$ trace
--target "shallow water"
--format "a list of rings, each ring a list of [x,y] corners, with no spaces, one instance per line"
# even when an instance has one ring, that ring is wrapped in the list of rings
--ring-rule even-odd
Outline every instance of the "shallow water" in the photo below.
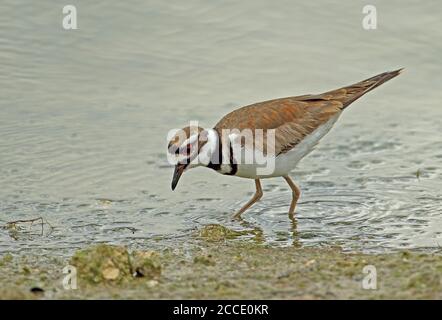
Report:
[[[93,4],[89,1],[70,1],[77,6],[79,30],[62,30],[62,6],[51,1],[36,2],[4,0],[0,6],[0,223],[41,216],[55,228],[39,235],[38,224],[12,238],[10,231],[0,229],[0,252],[47,252],[64,254],[91,243],[106,242],[143,246],[155,244],[162,246],[184,241],[193,230],[209,223],[220,223],[233,228],[261,228],[268,243],[283,245],[341,245],[346,249],[378,252],[404,248],[437,249],[442,242],[442,109],[441,18],[442,4],[438,1],[371,1],[378,9],[378,30],[366,31],[361,26],[363,1],[321,1],[298,3],[291,1],[228,1],[210,3],[206,1],[132,1],[131,5],[114,1]],[[238,106],[272,98],[319,92],[356,82],[378,73],[406,66],[404,74],[372,92],[350,107],[314,152],[302,161],[292,175],[302,189],[295,228],[287,217],[290,193],[282,178],[263,181],[264,199],[244,215],[244,223],[232,222],[228,218],[254,191],[254,182],[232,177],[225,177],[203,168],[185,173],[175,193],[170,190],[171,170],[165,159],[166,135],[169,129],[186,126],[190,120],[199,120],[201,125],[211,127],[223,115]]]

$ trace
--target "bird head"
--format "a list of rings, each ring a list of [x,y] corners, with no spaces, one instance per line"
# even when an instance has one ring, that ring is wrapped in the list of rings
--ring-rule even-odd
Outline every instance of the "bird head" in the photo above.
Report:
[[[169,141],[168,146],[168,151],[174,160],[175,164],[175,167],[171,185],[172,190],[174,190],[181,176],[185,170],[202,165],[207,165],[208,161],[210,161],[210,154],[205,146],[208,140],[209,132],[201,127],[193,126],[188,126],[181,129],[176,132]]]

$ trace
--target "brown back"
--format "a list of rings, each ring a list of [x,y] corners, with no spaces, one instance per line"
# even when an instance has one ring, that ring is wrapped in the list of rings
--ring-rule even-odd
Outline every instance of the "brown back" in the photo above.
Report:
[[[275,150],[276,155],[286,152],[295,146],[307,135],[329,120],[334,116],[338,116],[339,113],[354,101],[366,93],[383,83],[398,75],[401,70],[383,73],[352,85],[320,94],[316,95],[306,95],[276,99],[257,103],[243,107],[233,111],[225,116],[214,126],[220,135],[223,129],[236,129],[240,130],[247,129],[264,129],[264,141],[266,138],[266,130],[271,129],[275,129],[275,137],[276,139]],[[257,147],[263,144],[265,153],[266,140],[263,143],[256,144]]]

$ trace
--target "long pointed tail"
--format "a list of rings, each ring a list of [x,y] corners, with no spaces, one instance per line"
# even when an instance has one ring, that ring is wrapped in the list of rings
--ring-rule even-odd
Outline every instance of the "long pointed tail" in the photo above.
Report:
[[[400,74],[405,68],[402,68],[397,70],[383,73],[370,78],[345,88],[348,90],[361,88],[363,91],[358,92],[353,96],[348,99],[349,100],[344,101],[344,108],[346,107],[359,98],[365,94]]]
[[[399,75],[403,70],[403,68],[393,71],[385,72],[352,85],[324,93],[320,95],[323,99],[330,100],[336,100],[341,101],[343,105],[342,109],[344,109],[348,106],[353,102],[370,91],[391,79]]]

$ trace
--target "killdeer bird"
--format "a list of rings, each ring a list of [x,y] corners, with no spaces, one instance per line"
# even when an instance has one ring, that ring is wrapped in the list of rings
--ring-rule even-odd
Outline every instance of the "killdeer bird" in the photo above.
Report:
[[[176,157],[175,167],[171,186],[174,191],[183,172],[188,169],[199,166],[205,166],[225,175],[231,175],[255,180],[256,191],[253,197],[241,208],[235,213],[234,218],[238,217],[260,199],[263,194],[260,179],[274,177],[283,177],[292,190],[292,198],[288,216],[293,217],[296,205],[300,195],[300,190],[289,176],[289,172],[293,169],[301,159],[311,152],[320,139],[330,130],[345,108],[368,92],[400,74],[402,69],[383,73],[349,86],[319,94],[282,98],[257,103],[239,108],[226,115],[211,129],[204,129],[200,127],[185,127],[174,135],[169,141],[168,152]],[[255,152],[273,160],[273,165],[270,172],[259,171],[261,164],[255,158],[248,162],[240,161],[238,154],[233,151],[234,146],[239,146],[240,153],[249,154]],[[248,144],[238,133],[244,130],[251,130],[254,141]],[[271,139],[274,145],[268,144]],[[262,144],[257,143],[258,139]],[[258,135],[259,130],[262,134]]]

